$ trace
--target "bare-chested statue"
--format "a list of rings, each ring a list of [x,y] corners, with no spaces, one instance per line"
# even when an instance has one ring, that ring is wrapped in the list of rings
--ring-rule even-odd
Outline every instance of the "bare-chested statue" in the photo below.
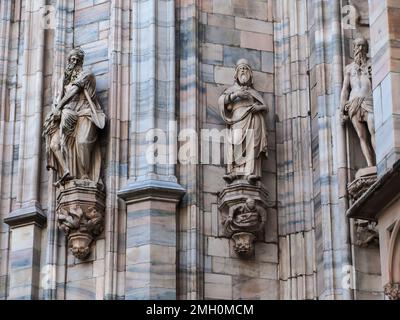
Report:
[[[65,183],[65,181],[74,179],[89,180],[96,182],[100,182],[100,174],[101,158],[100,147],[98,141],[98,130],[105,127],[106,117],[96,97],[96,83],[94,74],[83,71],[84,53],[81,49],[73,49],[69,55],[68,60],[68,64],[59,86],[60,94],[45,122],[43,135],[46,140],[47,168],[55,170],[59,177],[56,186]]]
[[[354,42],[354,62],[349,65],[345,68],[345,75],[341,98],[341,120],[343,125],[350,119],[355,129],[360,140],[362,152],[367,162],[369,167],[375,166],[376,162],[375,157],[375,133],[373,107],[372,87],[371,76],[371,64],[367,57],[368,51],[368,42],[363,38],[357,38]]]
[[[219,107],[221,116],[228,127],[229,133],[227,153],[228,167],[228,173],[224,178],[229,184],[234,181],[243,177],[253,184],[261,179],[262,169],[262,159],[267,157],[267,130],[265,116],[268,110],[260,93],[253,88],[253,75],[252,70],[247,60],[242,59],[238,61],[235,72],[235,84],[224,92],[219,99]]]

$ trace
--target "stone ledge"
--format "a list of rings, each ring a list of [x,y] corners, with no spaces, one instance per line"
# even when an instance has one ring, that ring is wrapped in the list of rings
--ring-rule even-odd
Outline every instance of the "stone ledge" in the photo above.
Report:
[[[377,221],[378,217],[377,216],[382,210],[400,196],[399,189],[400,191],[400,160],[394,164],[392,168],[368,189],[353,205],[347,212],[347,217],[373,221]]]
[[[128,185],[117,193],[118,197],[126,201],[127,204],[130,204],[147,200],[157,200],[178,203],[186,192],[186,191],[182,186],[175,182],[164,181],[160,180],[155,180],[151,179],[151,180],[142,181],[133,183]]]
[[[46,224],[47,220],[47,216],[43,212],[41,208],[40,204],[37,203],[32,206],[18,209],[10,213],[8,217],[4,219],[4,222],[12,228],[20,227],[26,225],[34,224],[42,228]]]

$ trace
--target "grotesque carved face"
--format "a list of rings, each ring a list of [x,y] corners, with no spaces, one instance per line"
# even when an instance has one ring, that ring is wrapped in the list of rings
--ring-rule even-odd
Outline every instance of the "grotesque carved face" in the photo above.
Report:
[[[251,72],[250,68],[246,65],[240,65],[238,68],[237,73],[238,71],[237,76],[239,83],[239,84],[244,85],[246,85],[250,83],[251,79]]]

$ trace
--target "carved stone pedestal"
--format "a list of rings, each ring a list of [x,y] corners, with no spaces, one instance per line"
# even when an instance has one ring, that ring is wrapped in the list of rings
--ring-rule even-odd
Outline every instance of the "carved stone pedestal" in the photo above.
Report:
[[[374,167],[369,167],[361,169],[356,173],[356,177],[354,181],[348,185],[348,190],[349,194],[354,201],[358,200],[377,180],[377,169],[374,165]]]
[[[91,181],[85,180],[74,180],[67,183],[58,190],[57,205],[57,212],[58,226],[67,234],[69,246],[74,256],[81,260],[86,259],[90,253],[90,244],[104,231],[104,221],[105,195],[100,185]]]
[[[219,208],[221,215],[221,220],[224,227],[224,236],[231,238],[235,241],[234,249],[239,256],[245,258],[251,257],[254,251],[254,242],[263,237],[264,233],[264,227],[266,219],[266,210],[268,202],[268,192],[260,185],[252,185],[246,180],[238,180],[224,189],[219,196]]]

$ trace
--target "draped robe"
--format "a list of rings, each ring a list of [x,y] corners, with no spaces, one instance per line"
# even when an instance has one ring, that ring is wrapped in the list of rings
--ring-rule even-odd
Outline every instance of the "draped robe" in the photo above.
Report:
[[[91,73],[82,72],[69,84],[64,86],[64,79],[61,80],[61,92],[59,101],[71,90],[78,88],[78,93],[73,96],[65,105],[62,109],[61,115],[54,111],[50,114],[45,124],[45,134],[47,142],[47,167],[56,170],[61,178],[67,169],[73,179],[86,179],[96,182],[100,182],[101,157],[100,146],[98,142],[98,129],[102,129],[105,127],[106,117],[96,97],[96,85],[95,76]]]
[[[267,130],[265,118],[265,112],[255,112],[251,110],[254,105],[265,105],[262,96],[256,90],[251,87],[240,86],[237,82],[235,85],[225,91],[221,96],[219,100],[219,110],[224,121],[228,126],[227,148],[228,174],[235,174],[241,176],[247,176],[252,175],[261,176],[262,170],[261,164],[263,155],[267,157]],[[230,95],[241,90],[246,90],[251,96],[246,99],[239,98],[234,101],[230,101]]]

